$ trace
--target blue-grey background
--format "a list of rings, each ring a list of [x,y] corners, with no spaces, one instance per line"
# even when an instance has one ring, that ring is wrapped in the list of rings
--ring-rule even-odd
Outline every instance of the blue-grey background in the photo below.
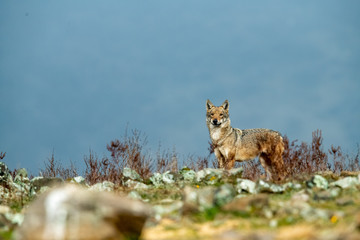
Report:
[[[7,153],[4,161],[12,168],[26,167],[35,175],[54,151],[56,159],[66,164],[71,160],[80,165],[90,148],[100,156],[107,154],[106,144],[124,134],[126,127],[139,129],[148,136],[148,147],[150,152],[156,152],[160,141],[163,149],[175,147],[177,152],[185,158],[189,154],[206,155],[209,137],[205,121],[205,102],[208,97],[216,105],[220,105],[225,99],[229,99],[232,125],[239,128],[270,128],[278,130],[290,138],[310,142],[312,130],[322,129],[326,148],[332,144],[341,146],[350,153],[356,151],[356,146],[360,141],[360,93],[360,1],[213,1],[209,0],[187,1],[48,1],[0,1],[0,150]]]

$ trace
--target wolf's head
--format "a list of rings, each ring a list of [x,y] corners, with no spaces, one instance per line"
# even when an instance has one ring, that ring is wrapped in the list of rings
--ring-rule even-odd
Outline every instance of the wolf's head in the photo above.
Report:
[[[207,112],[206,113],[207,123],[210,124],[215,127],[219,127],[223,124],[229,120],[229,104],[228,100],[225,100],[223,104],[221,106],[217,107],[212,104],[210,100],[207,100],[206,104],[206,108]]]

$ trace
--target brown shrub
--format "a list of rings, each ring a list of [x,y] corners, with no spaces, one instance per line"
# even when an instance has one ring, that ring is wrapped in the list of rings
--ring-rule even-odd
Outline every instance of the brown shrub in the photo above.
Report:
[[[212,157],[214,152],[214,148],[213,144],[209,141],[208,143],[209,145],[207,151],[208,149],[208,155],[204,157],[205,156],[201,156],[189,155],[186,160],[185,163],[188,167],[196,171],[202,170],[202,169],[211,167],[212,168],[219,168],[217,160]]]
[[[124,137],[120,140],[116,139],[112,141],[107,145],[107,149],[110,153],[110,157],[104,157],[100,159],[97,155],[90,150],[88,156],[84,156],[85,170],[85,178],[88,183],[92,184],[107,180],[121,185],[122,173],[124,167],[128,167],[138,172],[142,178],[148,178],[154,171],[162,173],[169,170],[175,172],[178,170],[179,158],[174,148],[172,151],[162,151],[160,143],[157,153],[154,159],[148,151],[145,151],[147,140],[146,136],[137,130],[132,130],[129,136],[126,131]],[[283,136],[284,144],[284,148],[283,158],[288,178],[295,178],[298,176],[309,175],[317,172],[330,170],[336,173],[340,173],[343,171],[360,171],[359,160],[360,150],[359,145],[356,155],[352,157],[343,153],[341,148],[332,146],[326,153],[323,149],[323,142],[322,133],[319,129],[312,133],[312,140],[310,145],[304,142],[298,143],[298,140],[290,141],[287,136]],[[45,169],[41,171],[40,175],[47,177],[61,177],[65,179],[77,176],[78,172],[74,164],[72,162],[69,168],[63,168],[55,159],[53,151],[52,155],[45,164]],[[187,157],[183,164],[196,171],[209,167],[218,168],[218,164],[216,159],[213,154],[215,149],[209,141],[208,155],[204,157],[191,155]],[[248,179],[255,180],[259,179],[264,174],[264,170],[258,160],[248,161],[249,162],[236,163],[235,167],[244,167],[243,177]],[[0,156],[5,157],[5,153],[1,152]]]
[[[0,152],[0,160],[4,159],[6,154],[6,152]]]
[[[328,151],[328,155],[323,149],[323,139],[321,130],[317,130],[312,133],[312,141],[310,145],[305,142],[301,142],[299,145],[298,140],[290,141],[287,136],[283,136],[284,148],[283,159],[288,178],[296,178],[300,176],[307,176],[319,172],[331,170],[335,173],[340,173],[343,171],[359,171],[360,169],[359,161],[360,149],[358,145],[357,154],[353,157],[351,157],[347,154],[343,154],[340,146],[336,147],[332,146]],[[248,162],[240,163],[236,166],[242,166],[244,169],[243,177],[248,179],[255,180],[259,179],[265,173],[258,160],[253,160]]]
[[[163,173],[167,171],[169,171],[176,172],[178,169],[178,155],[176,152],[175,147],[170,153],[170,150],[164,151],[161,150],[161,144],[159,144],[159,146],[158,150],[156,154],[156,169],[155,167],[156,172]]]
[[[46,160],[48,161],[44,162],[45,168],[46,169],[40,169],[40,173],[39,175],[43,177],[59,177],[63,179],[69,179],[78,176],[78,171],[75,165],[71,160],[70,162],[70,166],[68,167],[63,167],[59,162],[55,160],[54,152],[53,150],[51,157]]]
[[[149,177],[152,171],[151,159],[149,155],[148,155],[143,152],[145,147],[147,143],[147,137],[139,131],[135,129],[131,131],[132,135],[128,136],[126,131],[124,138],[121,140],[116,140],[112,141],[108,146],[107,144],[107,149],[111,154],[111,162],[115,163],[120,169],[127,167],[132,169],[138,172],[140,176],[144,178]]]
[[[292,141],[291,144],[287,136],[284,136],[284,147],[285,149],[283,155],[284,164],[287,171],[288,178],[302,174],[310,174],[321,171],[325,171],[329,169],[330,165],[328,163],[328,156],[323,150],[322,144],[323,142],[322,134],[321,130],[317,130],[312,133],[312,139],[311,146],[305,142],[300,143],[302,144],[297,144],[297,140]]]

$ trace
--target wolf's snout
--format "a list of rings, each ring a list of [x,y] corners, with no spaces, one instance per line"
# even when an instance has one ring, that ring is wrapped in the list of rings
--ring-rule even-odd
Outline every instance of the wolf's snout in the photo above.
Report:
[[[219,123],[217,119],[214,119],[213,122],[214,125],[218,125]]]

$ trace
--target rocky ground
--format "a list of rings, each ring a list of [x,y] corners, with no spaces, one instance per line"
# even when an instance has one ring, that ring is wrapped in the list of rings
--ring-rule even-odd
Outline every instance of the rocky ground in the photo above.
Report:
[[[117,186],[110,182],[104,182],[89,186],[81,176],[72,179],[48,178],[37,177],[29,180],[25,169],[19,170],[15,178],[11,177],[5,164],[0,163],[0,239],[139,239],[234,239],[360,239],[360,172],[344,172],[339,175],[329,172],[324,172],[311,176],[301,176],[294,180],[289,180],[281,184],[270,183],[262,180],[255,182],[242,178],[242,168],[227,171],[216,169],[204,169],[197,172],[185,167],[178,172],[155,173],[148,179],[143,179],[134,171],[125,167],[123,172],[122,186]]]

